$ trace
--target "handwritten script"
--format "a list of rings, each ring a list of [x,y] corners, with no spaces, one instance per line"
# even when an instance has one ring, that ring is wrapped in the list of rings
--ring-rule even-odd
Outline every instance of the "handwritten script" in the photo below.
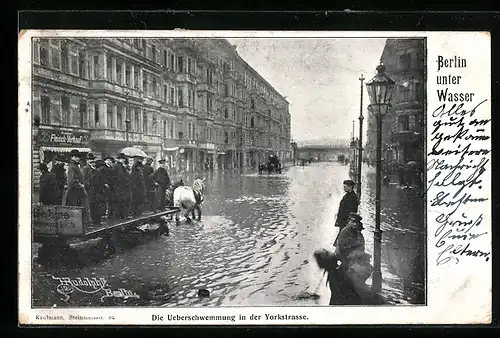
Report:
[[[437,95],[440,105],[431,111],[432,121],[429,127],[430,135],[430,143],[428,147],[428,168],[427,196],[431,209],[441,211],[434,220],[429,220],[429,224],[436,224],[438,228],[433,232],[435,247],[439,249],[436,261],[437,266],[452,263],[458,264],[463,258],[469,257],[480,260],[488,261],[491,256],[490,248],[484,246],[479,239],[488,233],[484,231],[484,216],[478,207],[483,203],[488,203],[489,198],[488,193],[489,187],[482,182],[490,170],[491,137],[488,130],[491,120],[483,118],[488,114],[485,104],[487,99],[477,100],[475,93],[460,93],[452,92],[452,84],[459,84],[460,81],[443,81],[452,77],[462,80],[462,76],[440,75],[440,71],[447,68],[467,68],[467,59],[454,57],[455,62],[445,63],[443,56],[438,56],[437,63],[438,71],[437,82],[438,86]]]

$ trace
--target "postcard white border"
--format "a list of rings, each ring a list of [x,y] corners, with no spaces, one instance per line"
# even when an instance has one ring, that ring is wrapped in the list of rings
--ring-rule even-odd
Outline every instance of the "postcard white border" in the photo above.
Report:
[[[256,325],[271,324],[275,325],[348,324],[478,324],[491,322],[491,262],[465,261],[461,265],[437,267],[432,263],[437,253],[433,248],[431,231],[436,227],[427,219],[428,237],[427,306],[339,307],[279,307],[195,308],[127,308],[31,309],[31,243],[25,239],[31,238],[31,162],[32,158],[31,141],[31,112],[26,103],[31,101],[31,37],[48,36],[66,37],[73,36],[114,37],[118,35],[125,37],[238,37],[271,38],[289,37],[298,38],[325,38],[346,37],[357,38],[426,37],[428,58],[427,87],[428,108],[437,105],[436,94],[431,94],[436,73],[434,62],[437,54],[454,54],[466,56],[471,62],[471,69],[476,72],[473,79],[469,78],[470,87],[488,99],[486,110],[491,114],[490,97],[491,88],[490,37],[489,32],[399,32],[377,31],[193,31],[182,30],[163,31],[91,30],[30,30],[19,33],[19,109],[18,113],[19,175],[19,319],[20,324],[56,325],[97,325],[101,324],[124,325],[130,324],[141,325]],[[195,320],[151,321],[152,314],[171,315],[237,315],[245,315],[248,320],[231,322]],[[36,316],[59,315],[102,316],[104,320],[39,320]],[[491,246],[491,202],[481,207],[485,216],[484,227],[488,232],[488,236],[484,236],[485,245]],[[265,314],[301,314],[307,316],[307,320],[265,320]],[[251,314],[261,314],[261,320],[249,320]],[[491,185],[491,166],[487,177]],[[428,213],[435,212],[428,207]]]

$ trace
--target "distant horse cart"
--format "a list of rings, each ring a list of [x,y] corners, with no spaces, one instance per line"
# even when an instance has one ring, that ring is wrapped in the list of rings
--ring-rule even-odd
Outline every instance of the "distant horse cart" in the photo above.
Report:
[[[270,154],[266,163],[260,163],[258,167],[259,174],[261,174],[265,171],[267,171],[269,175],[270,174],[274,172],[278,174],[282,174],[282,166],[280,162],[278,157],[276,155]]]

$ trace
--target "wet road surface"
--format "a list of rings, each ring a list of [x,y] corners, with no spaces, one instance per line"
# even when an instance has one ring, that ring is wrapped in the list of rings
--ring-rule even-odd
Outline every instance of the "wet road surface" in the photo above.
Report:
[[[205,174],[207,187],[201,221],[182,225],[169,224],[171,235],[148,239],[142,244],[120,252],[109,258],[84,267],[68,267],[48,268],[34,263],[33,278],[33,306],[274,306],[328,305],[330,292],[312,256],[315,249],[330,248],[337,233],[334,223],[338,205],[343,194],[342,181],[348,178],[348,167],[333,163],[318,163],[304,167],[291,167],[279,175],[244,173],[229,171]],[[424,303],[424,264],[423,255],[424,233],[422,209],[423,203],[416,189],[402,189],[390,184],[383,193],[383,243],[382,247],[383,275],[383,295],[392,303]],[[53,277],[105,278],[109,288],[115,290],[122,288],[137,294],[138,298],[106,297],[102,300],[103,290],[91,293],[74,290],[66,302],[56,290],[58,283]],[[373,254],[374,185],[374,173],[372,168],[364,168],[362,203],[360,209],[365,228],[363,232],[367,243],[367,251]],[[319,300],[299,299],[299,295],[305,291],[314,292],[319,284]],[[210,298],[198,298],[198,289],[210,290]],[[187,176],[185,182],[193,182],[193,177]]]

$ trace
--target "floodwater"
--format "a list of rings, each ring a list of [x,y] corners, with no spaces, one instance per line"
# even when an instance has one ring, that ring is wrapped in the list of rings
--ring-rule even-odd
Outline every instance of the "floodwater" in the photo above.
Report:
[[[141,244],[120,252],[108,258],[83,267],[64,267],[50,268],[33,263],[33,306],[182,306],[297,306],[328,305],[330,292],[312,255],[315,250],[323,248],[331,249],[338,229],[333,226],[339,202],[343,194],[342,181],[348,178],[348,167],[335,163],[317,163],[303,167],[299,166],[287,168],[281,175],[256,174],[228,171],[205,174],[206,189],[202,221],[179,225],[169,224],[170,235],[151,238]],[[383,295],[393,304],[423,304],[425,271],[424,246],[423,202],[417,189],[402,189],[394,185],[384,187],[382,199],[382,228],[383,232],[382,255]],[[136,294],[138,298],[108,297],[102,299],[105,290],[74,290],[65,302],[56,290],[59,283],[54,277],[104,278],[109,289],[116,290],[123,288]],[[372,168],[364,168],[362,203],[359,209],[365,226],[364,234],[368,252],[373,254],[374,202],[374,173]],[[298,296],[305,291],[320,294],[320,299],[302,299]],[[211,296],[204,298],[198,297],[198,289],[207,289]],[[193,182],[194,177],[184,177],[185,183]]]

